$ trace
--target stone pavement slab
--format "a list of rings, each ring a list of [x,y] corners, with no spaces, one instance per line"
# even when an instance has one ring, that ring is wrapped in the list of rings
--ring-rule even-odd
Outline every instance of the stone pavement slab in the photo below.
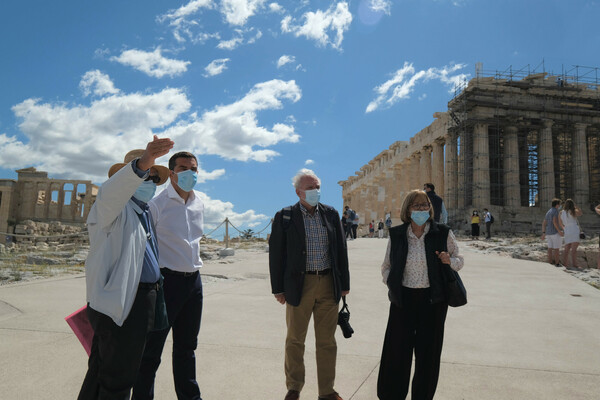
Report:
[[[448,312],[441,374],[436,399],[524,399],[599,399],[600,392],[600,291],[564,272],[547,264],[486,254],[470,249],[461,242],[466,265],[461,274],[468,290],[469,304]],[[276,302],[270,292],[266,251],[239,251],[223,263],[210,261],[203,269],[205,304],[197,354],[198,380],[205,400],[228,399],[276,400],[284,397],[283,350],[285,335],[285,308]],[[39,399],[60,400],[75,399],[86,370],[87,356],[63,318],[85,303],[85,281],[81,275],[0,287],[0,400]],[[348,299],[355,336],[346,340],[338,330],[338,362],[336,388],[346,400],[375,400],[378,366],[388,310],[387,290],[381,281],[380,268],[387,240],[360,239],[349,242],[351,269],[351,292]],[[156,399],[176,399],[171,380],[170,336],[157,378]],[[310,328],[306,344],[306,384],[301,399],[317,399],[313,332]]]

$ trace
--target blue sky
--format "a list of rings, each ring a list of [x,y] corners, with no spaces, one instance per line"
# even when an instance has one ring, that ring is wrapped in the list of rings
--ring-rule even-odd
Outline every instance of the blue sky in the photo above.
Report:
[[[196,190],[202,191],[207,208],[207,229],[229,216],[238,227],[261,229],[278,209],[297,201],[290,179],[301,167],[311,168],[322,178],[322,202],[342,208],[341,188],[337,185],[397,140],[406,140],[433,121],[432,113],[446,110],[455,83],[474,76],[476,62],[482,62],[485,71],[526,68],[558,72],[576,65],[600,67],[600,30],[597,26],[600,1],[514,0],[365,0],[343,1],[200,0],[185,1],[147,0],[87,2],[67,0],[56,2],[38,0],[0,2],[0,178],[16,179],[15,169],[34,166],[55,178],[88,179],[101,185],[111,164],[119,162],[129,149],[144,147],[154,134],[175,140],[175,150],[191,150],[200,158],[201,174]]]

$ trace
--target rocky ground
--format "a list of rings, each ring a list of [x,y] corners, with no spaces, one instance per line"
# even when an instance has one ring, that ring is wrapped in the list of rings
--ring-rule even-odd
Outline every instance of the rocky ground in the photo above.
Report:
[[[26,251],[20,251],[17,247],[0,249],[0,285],[18,282],[84,272],[84,263],[89,247],[85,245],[66,249],[50,248],[43,247],[39,249],[28,247]],[[521,237],[494,237],[490,240],[471,240],[466,237],[458,237],[461,245],[469,247],[477,252],[490,253],[513,258],[532,260],[546,263],[547,248],[545,242],[541,241],[540,237],[523,236]],[[203,261],[207,264],[228,264],[243,258],[246,252],[268,252],[268,246],[265,240],[257,239],[255,240],[233,241],[228,245],[233,251],[225,249],[224,243],[211,240],[201,245],[201,254]],[[566,273],[571,274],[595,287],[600,289],[600,270],[596,268],[598,253],[598,237],[593,237],[582,242],[578,250],[578,264],[585,268],[576,271],[561,267]],[[206,280],[220,279],[218,276],[205,276]]]
[[[468,238],[458,238],[462,243],[479,252],[488,253],[493,253],[508,257],[542,262],[547,264],[549,268],[554,266],[547,263],[547,244],[538,236],[529,236],[518,237],[493,237],[489,240],[471,240]],[[565,272],[571,274],[597,288],[600,289],[600,271],[597,267],[597,260],[599,252],[599,238],[597,236],[583,240],[579,245],[577,261],[578,266],[584,267],[580,270],[569,269],[564,266],[559,267]]]

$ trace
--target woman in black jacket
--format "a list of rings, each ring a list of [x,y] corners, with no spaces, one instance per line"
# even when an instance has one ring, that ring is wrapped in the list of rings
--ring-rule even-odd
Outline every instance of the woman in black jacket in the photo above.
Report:
[[[408,393],[413,351],[415,356],[415,370],[412,382],[411,400],[433,399],[438,381],[445,320],[448,306],[443,284],[442,264],[447,264],[457,271],[462,268],[464,261],[459,253],[455,237],[448,226],[436,223],[433,219],[433,210],[427,194],[420,190],[413,190],[406,196],[401,211],[402,225],[390,229],[390,238],[382,269],[383,280],[388,285],[391,304],[381,360],[378,382],[378,398],[382,400],[392,400],[405,399]]]

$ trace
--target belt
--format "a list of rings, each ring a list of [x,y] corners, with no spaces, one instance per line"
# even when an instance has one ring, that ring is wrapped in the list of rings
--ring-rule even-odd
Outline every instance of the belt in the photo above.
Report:
[[[313,271],[305,271],[305,274],[312,275],[327,275],[330,273],[331,269],[332,268],[328,268],[328,269]]]
[[[142,283],[140,282],[138,286],[138,288],[142,289],[151,290],[156,290],[158,291],[160,287],[160,283],[159,282],[151,283]]]
[[[173,275],[183,276],[186,277],[190,276],[194,276],[200,272],[197,270],[193,272],[183,272],[171,270],[167,268],[161,268],[160,270],[162,274]]]

